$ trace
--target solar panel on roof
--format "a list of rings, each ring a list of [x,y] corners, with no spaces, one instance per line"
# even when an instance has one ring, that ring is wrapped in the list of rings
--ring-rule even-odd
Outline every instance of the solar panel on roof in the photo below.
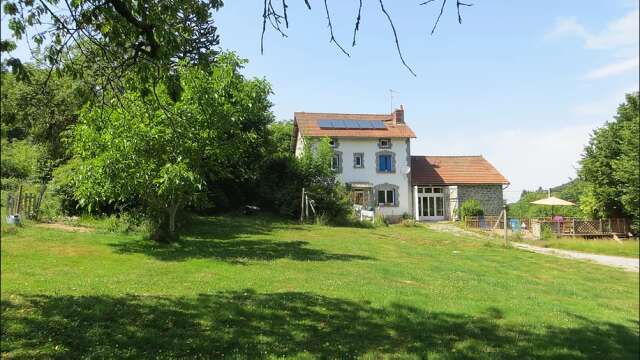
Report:
[[[332,126],[331,121],[329,120],[319,120],[318,123],[320,128],[331,128]]]
[[[338,119],[323,119],[318,121],[319,128],[338,129],[385,129],[384,121],[380,120],[360,120]]]

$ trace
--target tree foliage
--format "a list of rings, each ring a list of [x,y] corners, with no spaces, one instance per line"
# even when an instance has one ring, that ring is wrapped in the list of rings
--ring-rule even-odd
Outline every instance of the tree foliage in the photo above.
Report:
[[[639,93],[626,94],[626,101],[618,107],[617,114],[612,122],[608,122],[602,127],[594,131],[588,144],[585,148],[580,165],[579,175],[588,185],[583,199],[585,203],[585,209],[597,217],[629,217],[633,219],[634,228],[637,232],[640,227],[640,136]]]
[[[545,198],[549,195],[549,192],[541,188],[535,191],[523,191],[519,200],[515,203],[509,204],[508,211],[508,216],[521,219],[528,218],[533,218],[548,217],[552,215],[550,206],[531,204],[531,202]],[[576,206],[557,206],[553,208],[553,215],[560,215],[566,217],[580,217],[584,215],[581,206],[580,197],[584,194],[585,182],[579,179],[574,179],[564,184],[550,189],[550,196],[553,196],[576,203]]]
[[[156,81],[169,80],[167,74],[175,74],[176,65],[181,61],[206,67],[214,61],[219,40],[211,14],[222,6],[222,0],[141,1],[127,0],[76,0],[63,2],[56,0],[4,0],[4,13],[8,15],[8,26],[14,39],[30,38],[36,46],[32,55],[37,58],[51,70],[70,72],[77,76],[86,76],[89,72],[93,78],[101,77],[101,87],[110,87],[115,91],[122,87],[123,80],[133,76],[138,84],[145,86]],[[18,59],[8,58],[7,63],[20,78],[27,78],[31,75]],[[3,44],[2,51],[10,51],[15,45],[9,42]]]
[[[19,81],[15,75],[4,71],[0,74],[2,83],[0,94],[2,105],[1,109],[2,137],[11,140],[29,139],[37,144],[43,145],[46,149],[50,159],[54,161],[64,158],[66,149],[65,145],[61,140],[61,134],[77,121],[78,113],[82,107],[94,97],[94,87],[92,83],[86,80],[74,79],[68,76],[55,77],[46,82],[48,71],[31,65],[27,65],[31,73],[31,81]]]
[[[78,185],[75,193],[81,204],[87,206],[100,201],[123,202],[133,199],[139,200],[145,209],[149,209],[159,225],[160,233],[172,239],[175,235],[175,220],[180,210],[193,203],[198,196],[204,196],[203,187],[207,182],[222,178],[247,178],[252,170],[245,164],[251,164],[256,152],[266,140],[267,127],[273,120],[268,99],[271,89],[266,81],[257,79],[247,80],[239,72],[242,61],[232,54],[225,54],[220,57],[220,64],[207,71],[193,66],[184,66],[177,68],[184,95],[176,103],[168,96],[166,87],[159,85],[153,94],[146,97],[136,92],[127,92],[121,98],[121,103],[106,108],[92,107],[83,112],[73,134],[74,154],[83,162],[76,180]]]

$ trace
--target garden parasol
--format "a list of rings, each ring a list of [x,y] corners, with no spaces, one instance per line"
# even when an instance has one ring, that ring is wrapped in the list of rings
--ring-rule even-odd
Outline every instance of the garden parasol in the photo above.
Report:
[[[543,205],[550,205],[551,207],[551,216],[553,219],[553,206],[569,206],[576,205],[573,203],[553,196],[549,196],[546,198],[542,199],[531,202],[532,204]]]

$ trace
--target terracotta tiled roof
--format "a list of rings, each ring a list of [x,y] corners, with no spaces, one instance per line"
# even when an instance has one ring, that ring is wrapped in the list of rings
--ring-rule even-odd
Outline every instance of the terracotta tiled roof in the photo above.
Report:
[[[354,114],[332,113],[319,113],[295,112],[294,117],[294,124],[303,136],[312,137],[371,137],[382,138],[386,137],[391,138],[416,138],[414,132],[404,123],[398,123],[394,125],[391,114]],[[332,129],[320,128],[318,120],[380,120],[384,121],[385,129]]]
[[[427,185],[486,184],[509,184],[509,181],[501,174],[482,156],[411,156],[411,179],[412,185]]]

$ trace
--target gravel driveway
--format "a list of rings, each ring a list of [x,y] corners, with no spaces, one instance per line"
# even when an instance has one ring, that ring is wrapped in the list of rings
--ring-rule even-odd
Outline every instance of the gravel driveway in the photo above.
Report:
[[[517,248],[542,254],[555,256],[569,259],[586,260],[594,262],[602,265],[620,268],[626,271],[633,272],[639,272],[640,266],[640,259],[586,253],[574,251],[540,247],[522,243],[510,242],[512,246]],[[425,223],[430,229],[441,232],[446,232],[458,235],[485,238],[489,237],[477,232],[469,231],[458,227],[453,224],[446,222]]]
[[[639,272],[640,266],[640,259],[636,259],[623,257],[603,255],[556,249],[540,247],[527,244],[511,242],[512,246],[522,249],[538,253],[571,259],[588,260],[603,265],[615,267],[623,269],[626,271],[635,272]]]

